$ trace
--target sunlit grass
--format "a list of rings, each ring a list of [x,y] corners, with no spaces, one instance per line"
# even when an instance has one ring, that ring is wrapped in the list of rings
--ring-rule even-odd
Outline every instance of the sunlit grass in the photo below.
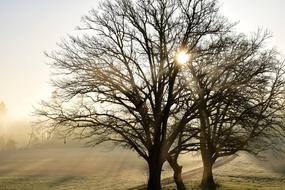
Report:
[[[82,190],[80,189],[89,190],[100,189],[105,190],[114,189],[120,190],[138,186],[146,183],[147,179],[147,170],[144,166],[144,162],[131,152],[122,150],[108,151],[104,150],[77,148],[61,149],[25,150],[10,152],[5,152],[5,154],[0,154],[0,190]],[[249,189],[274,190],[285,189],[285,177],[264,167],[251,157],[243,154],[225,165],[214,169],[215,179],[219,186],[218,190],[240,190]],[[180,160],[183,166],[183,171],[185,172],[201,166],[199,162],[199,157],[192,157],[191,160],[188,154]],[[198,189],[201,177],[201,173],[197,172],[190,175],[186,175],[184,180],[189,190]],[[163,177],[172,176],[172,170],[166,166],[163,171]],[[170,184],[164,185],[164,189],[169,190],[175,189],[175,183]]]
[[[285,188],[285,177],[281,178],[269,178],[271,177],[265,178],[252,178],[238,177],[220,176],[216,176],[216,179],[218,186],[217,190],[284,190]],[[200,181],[197,179],[193,180],[188,180],[186,181],[186,185],[189,190],[198,190]],[[163,190],[172,190],[176,189],[174,184],[171,184],[164,186]]]

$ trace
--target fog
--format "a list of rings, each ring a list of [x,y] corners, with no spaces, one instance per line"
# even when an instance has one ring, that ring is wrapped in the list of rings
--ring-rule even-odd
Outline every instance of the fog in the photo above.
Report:
[[[32,122],[27,120],[11,120],[2,113],[1,117],[0,140],[0,184],[5,184],[9,187],[10,183],[22,184],[18,179],[33,180],[31,183],[39,184],[49,186],[64,184],[64,187],[68,187],[68,183],[72,183],[72,188],[81,188],[80,183],[88,184],[91,187],[90,183],[94,183],[95,179],[97,188],[102,189],[108,189],[109,187],[126,188],[130,188],[137,185],[146,184],[148,171],[146,163],[142,158],[138,157],[135,152],[106,143],[93,147],[87,147],[84,141],[75,140],[72,136],[65,138],[58,134],[54,134],[50,136],[40,134],[42,133],[40,126],[34,126]],[[201,167],[200,157],[187,154],[180,157],[180,163],[183,164],[183,171],[188,171],[196,168]],[[172,177],[172,170],[169,165],[165,164],[162,173],[162,178],[168,177]],[[192,158],[190,163],[190,156]],[[42,182],[43,180],[48,182]]]
[[[17,184],[21,188],[29,184],[33,184],[42,188],[53,189],[61,188],[87,189],[95,186],[99,189],[124,189],[147,183],[148,170],[146,163],[142,158],[138,157],[135,152],[106,143],[95,147],[86,147],[84,143],[73,139],[70,137],[65,140],[59,136],[47,139],[42,139],[40,135],[34,142],[29,144],[32,131],[31,123],[26,121],[18,121],[16,122],[7,122],[4,138],[6,142],[11,138],[16,142],[16,146],[7,148],[3,147],[0,152],[0,182],[5,188],[9,187],[13,184]],[[183,171],[188,171],[201,166],[200,157],[188,155],[182,155],[179,162],[183,165]],[[172,169],[165,163],[162,174],[162,178],[172,177]],[[190,163],[190,156],[193,158]]]
[[[48,137],[41,134],[41,128],[34,126],[32,122],[27,120],[11,120],[2,113],[1,117],[0,140],[0,183],[4,188],[16,185],[16,189],[20,189],[24,187],[40,189],[62,189],[66,188],[75,189],[87,189],[94,186],[98,189],[125,189],[137,186],[142,184],[146,184],[148,173],[146,162],[135,153],[135,152],[106,143],[95,147],[87,147],[83,141],[76,140],[71,137],[64,138],[58,134],[54,134]],[[262,154],[266,160],[260,160],[240,152],[237,158],[214,169],[217,175],[238,176],[252,176],[265,175],[272,176],[285,174],[285,166],[284,157],[276,156],[272,151],[268,151]],[[179,162],[183,167],[183,171],[187,179],[193,177],[190,171],[196,171],[195,169],[202,167],[201,159],[199,155],[186,154],[180,156]],[[162,179],[173,176],[173,172],[169,165],[165,162],[162,174]]]

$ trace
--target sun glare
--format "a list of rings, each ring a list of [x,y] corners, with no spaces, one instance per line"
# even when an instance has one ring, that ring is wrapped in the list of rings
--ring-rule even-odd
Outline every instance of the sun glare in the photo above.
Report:
[[[176,57],[176,61],[180,64],[182,64],[182,65],[187,63],[188,61],[189,63],[190,58],[190,54],[186,54],[188,53],[186,51],[182,51],[178,53]]]

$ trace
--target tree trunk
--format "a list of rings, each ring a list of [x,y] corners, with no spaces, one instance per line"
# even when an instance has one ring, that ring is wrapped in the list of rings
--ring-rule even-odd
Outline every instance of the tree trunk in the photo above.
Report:
[[[182,178],[182,166],[178,165],[177,158],[172,158],[170,155],[167,159],[167,160],[169,163],[169,164],[172,168],[174,172],[173,176],[174,178],[174,180],[176,184],[177,190],[186,190],[186,188]]]
[[[201,183],[201,189],[204,190],[216,190],[216,185],[214,181],[212,170],[213,163],[211,159],[207,160],[206,158],[204,161],[203,159],[203,175]]]
[[[161,184],[160,179],[161,175],[161,171],[163,163],[160,158],[160,154],[156,154],[151,156],[148,162],[149,174],[148,182],[147,186],[147,190],[161,190]]]
[[[149,166],[149,177],[148,181],[147,190],[161,190],[161,176],[162,164],[158,162],[154,162],[153,159],[151,162],[150,160],[148,164]]]
[[[213,148],[211,140],[211,130],[210,125],[209,118],[206,111],[206,104],[204,100],[205,99],[202,99],[199,111],[200,113],[200,123],[201,127],[200,140],[200,148],[203,164],[203,174],[201,184],[201,189],[204,190],[216,190],[216,185],[214,181],[212,170],[212,167],[215,160],[212,158],[213,154]]]

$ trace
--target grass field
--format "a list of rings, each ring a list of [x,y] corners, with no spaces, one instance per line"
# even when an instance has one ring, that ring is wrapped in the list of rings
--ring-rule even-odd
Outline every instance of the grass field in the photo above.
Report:
[[[134,153],[123,149],[108,150],[99,148],[59,148],[57,149],[34,149],[0,152],[0,190],[19,190],[28,189],[41,190],[50,189],[59,190],[66,189],[70,190],[93,189],[127,189],[147,182],[147,168],[144,161]],[[166,166],[163,172],[163,177],[171,176],[172,170]],[[187,169],[191,169],[192,166],[186,163]]]
[[[215,178],[218,184],[218,186],[217,190],[284,190],[285,188],[285,179],[284,177],[280,178],[269,178],[271,177],[265,178],[249,178],[245,177],[227,176],[219,176],[219,175],[215,177]],[[199,180],[197,179],[195,180],[187,180],[186,183],[187,187],[192,190],[198,190],[199,184]],[[169,184],[171,185],[166,185],[164,189],[167,190],[171,190],[175,189],[175,185],[173,184]]]
[[[277,167],[276,162],[278,162],[279,166],[283,167],[281,160],[276,159],[269,161],[261,161],[249,155],[243,153],[231,161],[221,166],[214,169],[215,180],[218,185],[218,190],[285,190],[285,175],[282,173],[276,171]],[[187,185],[188,189],[198,189],[201,177],[201,173],[196,172],[193,174],[185,172],[188,175],[184,175],[184,180]],[[173,183],[171,184],[165,185],[165,189],[175,189],[175,185]]]
[[[77,190],[126,189],[147,183],[147,170],[144,161],[139,158],[132,152],[120,149],[116,149],[112,151],[98,148],[93,149],[89,148],[68,148],[64,149],[43,149],[21,150],[6,152],[0,152],[0,190]],[[260,162],[249,156],[243,154],[226,164],[214,170],[216,180],[220,186],[219,189],[223,190],[254,189],[285,189],[285,178],[282,173],[278,173],[268,167],[263,167],[264,162]],[[185,172],[184,179],[189,189],[197,189],[202,172]],[[195,156],[191,163],[187,160],[190,157],[184,156],[181,160],[184,166],[184,171],[188,171],[201,166],[199,159]],[[166,165],[163,172],[163,178],[171,176],[173,171]],[[174,185],[170,183],[164,185],[166,189],[175,189]]]
[[[144,164],[136,155],[127,151],[121,150],[110,151],[86,148],[70,148],[66,149],[47,149],[25,150],[6,152],[1,152],[0,159],[0,189],[15,189],[19,190],[26,189],[33,189],[37,190],[46,189],[94,189],[95,186],[98,189],[125,189],[145,182],[146,178],[146,172]]]

